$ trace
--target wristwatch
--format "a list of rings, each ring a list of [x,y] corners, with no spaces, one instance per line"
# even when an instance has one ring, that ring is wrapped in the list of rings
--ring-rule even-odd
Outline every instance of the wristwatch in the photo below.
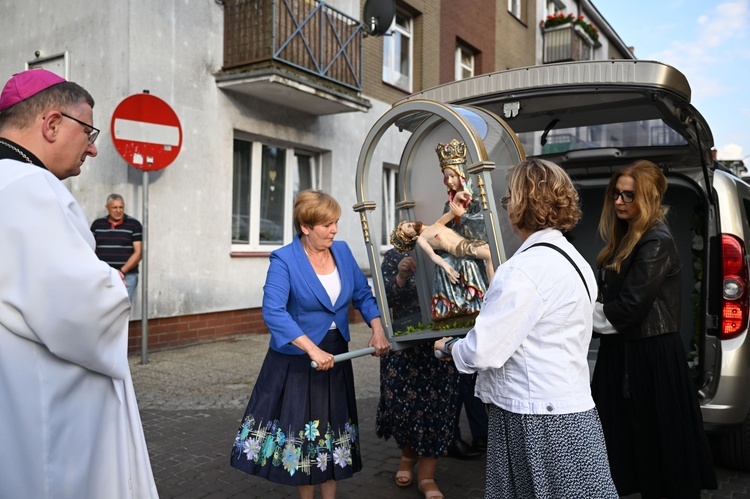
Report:
[[[444,346],[443,350],[447,355],[451,355],[451,351],[449,347],[461,339],[462,338],[456,337],[446,342]]]

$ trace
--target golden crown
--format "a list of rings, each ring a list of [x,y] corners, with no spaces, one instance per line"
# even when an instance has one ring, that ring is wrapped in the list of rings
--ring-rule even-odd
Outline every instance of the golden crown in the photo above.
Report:
[[[453,139],[447,144],[438,143],[435,149],[440,162],[441,169],[447,166],[461,164],[466,164],[466,146],[464,142],[461,142],[456,139]]]

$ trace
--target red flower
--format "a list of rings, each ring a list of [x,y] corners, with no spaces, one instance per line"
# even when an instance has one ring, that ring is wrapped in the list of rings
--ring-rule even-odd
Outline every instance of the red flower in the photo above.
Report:
[[[599,39],[599,31],[590,23],[586,21],[583,15],[574,16],[572,13],[564,14],[561,12],[547,16],[546,20],[540,21],[540,26],[543,28],[550,28],[567,24],[572,24],[580,26],[587,35],[595,42]]]

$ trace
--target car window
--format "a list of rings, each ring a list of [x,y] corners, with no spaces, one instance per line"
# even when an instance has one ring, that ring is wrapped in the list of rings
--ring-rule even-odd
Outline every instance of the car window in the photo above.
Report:
[[[517,134],[527,154],[551,154],[584,149],[613,147],[620,148],[655,146],[684,146],[687,140],[661,120],[655,119],[638,121],[565,128],[554,128],[547,134],[545,143],[542,145],[543,130],[523,132]]]

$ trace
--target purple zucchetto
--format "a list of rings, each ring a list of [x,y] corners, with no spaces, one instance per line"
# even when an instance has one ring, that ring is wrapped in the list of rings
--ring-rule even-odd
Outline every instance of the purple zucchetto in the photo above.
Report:
[[[30,69],[13,75],[3,88],[0,98],[0,112],[50,87],[67,81],[55,73],[42,69]]]

